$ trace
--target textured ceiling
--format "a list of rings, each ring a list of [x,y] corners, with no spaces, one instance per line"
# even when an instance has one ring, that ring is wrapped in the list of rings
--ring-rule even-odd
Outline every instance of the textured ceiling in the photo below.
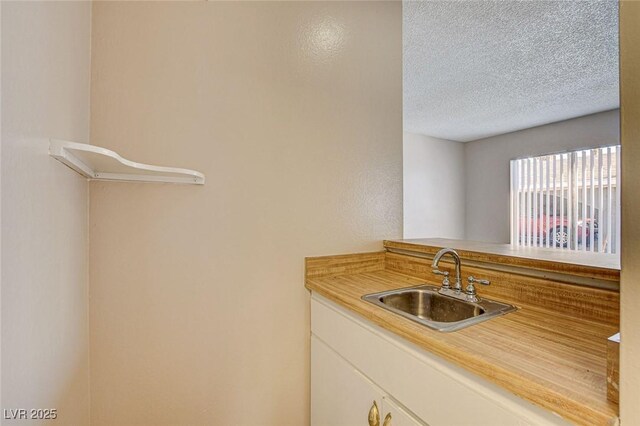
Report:
[[[512,1],[403,1],[404,87],[404,127],[406,131],[457,141],[469,141],[616,108],[619,104],[618,87],[618,1]]]

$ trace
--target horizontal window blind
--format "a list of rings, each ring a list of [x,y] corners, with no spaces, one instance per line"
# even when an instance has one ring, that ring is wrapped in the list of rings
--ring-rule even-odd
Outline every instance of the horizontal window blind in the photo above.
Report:
[[[620,202],[619,179],[620,145],[511,160],[511,244],[518,246],[543,247],[564,250],[575,250],[602,253],[619,253],[620,241]]]

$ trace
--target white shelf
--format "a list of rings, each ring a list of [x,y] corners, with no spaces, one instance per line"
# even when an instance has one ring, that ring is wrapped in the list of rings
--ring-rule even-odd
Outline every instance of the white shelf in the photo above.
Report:
[[[51,139],[49,151],[50,155],[82,175],[91,180],[158,182],[190,184],[205,184],[205,174],[189,169],[157,166],[134,162],[124,158],[115,152],[101,147],[85,144],[67,141]]]

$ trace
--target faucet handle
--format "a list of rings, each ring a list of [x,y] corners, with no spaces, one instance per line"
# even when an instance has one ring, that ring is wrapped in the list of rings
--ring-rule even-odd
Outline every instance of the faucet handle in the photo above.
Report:
[[[472,276],[468,276],[468,281],[470,285],[475,283],[485,285],[490,285],[490,281],[485,279],[478,279]]]
[[[438,269],[433,268],[432,272],[437,275],[443,275],[444,277],[443,281],[442,282],[442,289],[450,289],[449,272],[447,271],[441,271]]]
[[[475,288],[474,283],[485,285],[489,285],[491,281],[483,279],[478,279],[472,276],[468,276],[468,284],[465,290],[467,300],[471,302],[478,302],[477,292]]]

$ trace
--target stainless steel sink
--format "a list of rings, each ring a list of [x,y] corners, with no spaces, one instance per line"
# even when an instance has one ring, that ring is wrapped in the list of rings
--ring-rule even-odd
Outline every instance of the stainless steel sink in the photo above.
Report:
[[[439,293],[439,287],[425,285],[416,287],[406,288],[365,295],[362,299],[409,319],[433,329],[443,332],[451,332],[517,310],[514,306],[481,298],[476,303]]]

